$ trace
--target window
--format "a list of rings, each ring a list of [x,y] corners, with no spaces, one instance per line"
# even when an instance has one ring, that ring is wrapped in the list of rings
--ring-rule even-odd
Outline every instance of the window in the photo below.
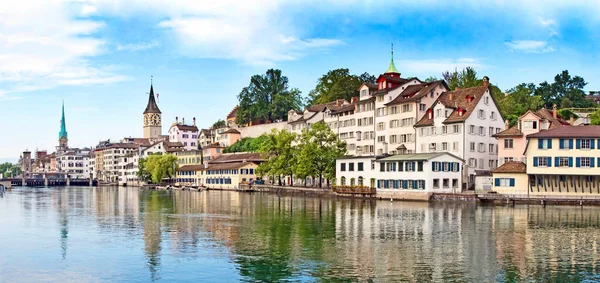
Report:
[[[435,152],[436,148],[436,143],[430,143],[429,147],[430,151],[431,152]]]
[[[515,183],[514,178],[495,178],[494,182],[495,184],[495,186],[502,187],[514,187]]]
[[[440,117],[441,113],[441,109],[437,109],[436,112],[436,117]]]
[[[475,127],[474,125],[470,125],[469,130],[469,134],[475,134]]]
[[[495,162],[496,164],[495,160],[489,160],[489,166],[490,168],[494,168],[496,167],[495,164],[496,166]]]
[[[402,105],[402,112],[408,112],[412,110],[411,104],[406,104]]]
[[[522,124],[523,129],[528,130],[537,129],[537,121],[523,121]]]
[[[470,151],[474,152],[475,150],[475,143],[474,142],[470,142]]]
[[[513,139],[505,139],[504,142],[504,148],[507,149],[513,149]]]
[[[446,162],[441,163],[443,164],[443,170],[444,172],[448,172],[450,171],[449,168],[449,164],[450,163]]]
[[[426,111],[426,104],[421,103],[420,105],[419,103],[419,110],[422,111]]]
[[[398,113],[398,109],[397,106],[392,106],[390,110],[391,114],[396,114]]]
[[[405,170],[411,172],[415,171],[415,162],[407,162],[406,165],[406,169],[408,170]]]
[[[348,163],[348,171],[354,171],[354,163],[352,162],[353,163]]]
[[[449,188],[449,179],[443,179],[442,185],[443,183],[443,188],[445,189]]]
[[[486,105],[489,104],[489,97],[485,96],[487,97],[484,97],[484,102]]]
[[[390,139],[390,143],[392,144],[396,144],[397,142],[397,135],[391,135],[389,141]]]
[[[361,91],[361,96],[366,96],[367,95],[367,91],[368,90],[364,89],[362,90]]]
[[[452,187],[454,188],[458,188],[458,179],[452,179]]]
[[[478,152],[485,152],[485,144],[483,143],[479,143],[478,146]]]
[[[357,171],[364,171],[364,166],[363,162],[358,162],[357,165]]]
[[[552,139],[538,139],[538,149],[552,149]]]
[[[385,136],[378,136],[377,139],[378,142],[385,142]]]
[[[581,167],[590,167],[590,162],[591,164],[590,159],[592,158],[588,157],[581,157]]]
[[[447,142],[443,142],[442,145],[442,150],[446,151],[447,149],[448,151],[448,143]]]
[[[459,125],[453,125],[453,133],[458,133],[460,132]]]
[[[459,146],[459,142],[453,142],[453,149],[454,151],[458,151],[459,149],[458,150]]]
[[[484,127],[480,126],[479,129],[479,135],[484,136],[485,136],[485,132]]]
[[[340,171],[346,171],[346,164],[345,163],[341,163],[340,166]]]
[[[538,167],[547,167],[548,165],[548,158],[544,157],[539,157],[538,160]]]
[[[485,111],[480,109],[479,111],[478,109],[478,118],[483,119],[485,119]]]
[[[477,159],[473,158],[470,158],[469,161],[469,166],[474,168],[477,167]]]
[[[447,126],[442,126],[442,134],[447,134],[448,130],[447,132]]]
[[[484,159],[482,158],[480,158],[478,164],[480,169],[483,169],[484,165]]]
[[[569,167],[569,158],[567,157],[558,157],[558,166],[561,167]]]
[[[491,154],[495,153],[494,146],[494,144],[489,144],[489,153]]]
[[[492,120],[496,120],[496,114],[493,110],[491,113],[491,118]]]
[[[377,130],[378,130],[380,131],[385,129],[385,123],[383,122],[379,122],[377,126]]]
[[[439,187],[439,179],[434,179],[433,182],[433,189],[438,189]]]
[[[579,148],[584,149],[591,149],[591,140],[589,139],[581,139],[581,147]]]
[[[494,128],[493,127],[489,127],[489,136],[492,136],[494,133]]]

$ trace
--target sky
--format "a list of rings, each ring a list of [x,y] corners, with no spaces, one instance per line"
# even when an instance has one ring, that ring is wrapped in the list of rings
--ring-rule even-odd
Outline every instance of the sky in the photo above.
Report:
[[[600,82],[596,75],[600,70],[600,1],[512,1],[453,1],[289,0],[208,1],[200,0],[167,1],[163,0],[22,0],[0,2],[0,112],[3,119],[0,137],[0,160],[17,160],[23,150],[47,149],[51,153],[57,144],[60,127],[61,103],[65,104],[66,122],[70,147],[94,146],[101,140],[143,136],[142,123],[152,75],[162,114],[164,134],[177,115],[189,121],[196,116],[198,126],[207,127],[219,119],[224,119],[237,102],[237,96],[253,74],[261,74],[270,68],[278,68],[288,77],[290,86],[299,88],[305,96],[314,88],[317,79],[331,69],[348,68],[355,74],[366,72],[377,75],[386,71],[390,58],[390,44],[394,44],[395,64],[404,77],[441,77],[442,72],[471,66],[505,91],[520,83],[551,81],[562,69],[583,77],[588,83],[586,90],[600,90]]]

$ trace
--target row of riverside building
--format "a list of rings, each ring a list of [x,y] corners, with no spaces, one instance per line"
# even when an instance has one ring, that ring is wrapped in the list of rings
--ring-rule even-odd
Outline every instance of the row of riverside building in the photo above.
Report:
[[[179,167],[176,178],[177,183],[232,188],[257,179],[256,168],[263,161],[258,153],[223,154],[223,150],[245,137],[257,137],[274,129],[285,129],[298,134],[315,123],[323,121],[347,144],[347,156],[336,160],[336,185],[347,187],[373,187],[380,195],[401,198],[402,193],[455,193],[476,188],[485,191],[512,194],[553,194],[592,193],[594,188],[599,193],[593,173],[600,160],[594,160],[594,148],[600,147],[600,136],[594,126],[574,126],[560,117],[556,108],[530,111],[519,118],[517,125],[510,127],[505,123],[490,89],[489,78],[484,76],[481,86],[451,90],[445,81],[422,81],[417,78],[403,78],[391,58],[389,69],[378,77],[375,84],[365,83],[359,87],[357,96],[348,101],[342,99],[308,107],[303,110],[290,109],[286,121],[269,121],[260,124],[236,125],[237,106],[227,115],[225,124],[218,128],[198,129],[195,117],[190,125],[176,116],[166,135],[162,135],[162,116],[151,85],[147,106],[143,114],[143,138],[124,138],[118,142],[102,141],[94,149],[76,150],[68,148],[65,124],[61,125],[59,151],[47,156],[60,160],[69,152],[86,156],[82,176],[119,184],[140,185],[137,175],[139,160],[153,154],[173,154],[177,156]],[[316,185],[313,180],[293,180],[289,177],[283,180],[284,184],[299,183]],[[42,170],[61,171],[61,167],[45,165]],[[28,171],[35,172],[37,162],[30,161]],[[560,176],[553,171],[568,173]]]

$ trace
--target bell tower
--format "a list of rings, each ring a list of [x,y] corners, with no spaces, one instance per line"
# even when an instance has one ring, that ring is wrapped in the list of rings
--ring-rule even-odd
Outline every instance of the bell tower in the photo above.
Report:
[[[147,107],[143,113],[143,124],[144,138],[153,139],[158,139],[160,136],[162,131],[161,120],[161,112],[156,103],[154,95],[153,86],[151,82],[151,85]]]
[[[64,150],[68,148],[68,134],[66,130],[65,114],[64,107],[64,102],[63,100],[62,107],[61,126],[61,128],[59,134],[59,147],[58,145],[59,150]]]

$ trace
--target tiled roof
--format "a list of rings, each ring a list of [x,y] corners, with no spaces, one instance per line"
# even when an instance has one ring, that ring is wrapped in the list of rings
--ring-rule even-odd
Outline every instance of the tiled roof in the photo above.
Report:
[[[527,138],[600,138],[600,126],[563,126],[558,128],[541,131],[537,133],[528,135]]]
[[[454,110],[443,122],[445,124],[457,123],[465,121],[472,113],[484,93],[488,90],[488,86],[478,86],[469,88],[452,91],[448,91],[441,94],[436,101],[430,108],[432,111],[437,103],[441,103],[447,107],[455,109]],[[433,119],[429,119],[428,115],[424,114],[420,121],[415,124],[415,127],[432,126],[433,124]],[[460,108],[464,110],[463,115],[459,117],[458,110]],[[472,101],[468,101],[467,97],[473,97]]]
[[[399,104],[409,102],[413,102],[424,97],[433,89],[439,85],[445,85],[445,81],[437,81],[433,82],[414,85],[411,85],[407,87],[393,100],[385,104],[386,106]],[[448,87],[445,88],[448,89]]]
[[[183,151],[184,149],[184,145],[180,142],[173,142],[163,141],[163,145],[165,149],[166,152],[174,152]]]
[[[462,160],[461,158],[457,156],[447,152],[439,152],[435,153],[428,153],[406,154],[399,154],[379,159],[378,161],[410,161],[429,160],[436,157],[444,155],[448,155],[460,160]]]
[[[534,113],[541,118],[548,120],[550,123],[549,129],[560,127],[564,125],[570,125],[567,121],[563,120],[563,119],[558,113],[556,120],[553,116],[553,110],[550,110],[543,108],[539,110]]]
[[[354,111],[355,109],[355,105],[353,102],[352,104],[344,105],[340,107],[333,111],[332,110],[332,114],[343,113],[343,112]]]
[[[198,130],[197,126],[193,125],[192,126],[188,125],[179,124],[175,125],[179,130],[186,131],[198,132]]]
[[[369,98],[356,101],[356,104],[360,104],[364,103],[371,102],[375,101],[375,97],[373,96],[369,97]]]
[[[522,162],[514,161],[507,161],[502,165],[494,170],[493,169],[493,173],[526,173],[526,164]]]
[[[238,107],[239,109],[239,106],[235,106],[232,110],[227,116],[227,119],[236,118]]]
[[[245,166],[252,164],[257,164],[253,162],[233,162],[231,163],[227,163],[213,164],[209,163],[207,164],[207,168],[203,165],[186,165],[179,168],[178,171],[196,171],[217,170],[223,170],[238,169]]]
[[[226,134],[231,133],[236,134],[240,134],[241,132],[235,129],[232,128],[226,131],[221,133],[222,134]]]
[[[515,126],[500,132],[493,135],[491,136],[494,137],[512,137],[523,136],[523,133],[517,128],[519,127],[515,125]]]
[[[200,134],[204,134],[206,137],[210,137],[211,135],[211,130],[209,129],[201,129],[200,132]]]
[[[246,160],[248,162],[252,161],[261,162],[265,160],[260,156],[260,153],[232,153],[230,154],[223,154],[216,158],[210,161],[209,164],[220,163],[224,163],[237,162]]]
[[[324,111],[327,108],[334,108],[339,104],[340,106],[346,103],[348,103],[346,100],[342,99],[337,99],[337,100],[321,104],[311,106],[306,108],[308,111],[313,112],[320,112]]]

